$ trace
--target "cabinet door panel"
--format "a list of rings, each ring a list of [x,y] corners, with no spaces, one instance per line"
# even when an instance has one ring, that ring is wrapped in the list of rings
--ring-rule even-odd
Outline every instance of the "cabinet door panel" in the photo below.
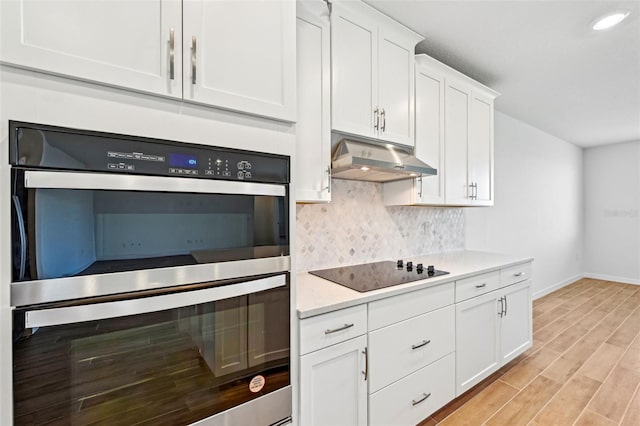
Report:
[[[444,203],[444,177],[445,173],[444,160],[444,76],[432,72],[416,66],[415,89],[416,116],[415,127],[415,156],[437,170],[437,175],[419,178],[423,181],[418,183],[420,202],[425,203],[440,204]]]
[[[456,395],[460,395],[488,376],[500,366],[499,352],[500,348],[500,332],[498,300],[497,292],[493,292],[456,304]]]
[[[181,2],[176,0],[122,1],[116,2],[104,0],[88,1],[73,1],[65,0],[43,1],[17,0],[2,2],[1,25],[3,33],[0,49],[0,60],[5,63],[85,80],[178,98],[182,98],[181,49],[182,21]],[[174,74],[171,80],[169,72],[171,58],[170,33],[173,28],[174,38]]]
[[[295,13],[295,2],[262,0],[234,1],[185,0],[183,5],[184,21],[184,67],[185,71],[184,88],[185,100],[211,105],[223,108],[289,121],[295,121],[296,112]],[[193,69],[195,61],[195,84]]]
[[[317,16],[304,8],[306,3],[320,3],[298,1],[297,38],[297,107],[298,111],[296,126],[297,163],[296,190],[296,201],[314,202],[319,201],[323,202],[331,200],[330,187],[331,126],[330,119],[330,24],[327,16]],[[326,6],[322,4],[327,14]]]
[[[502,290],[506,299],[506,314],[501,321],[501,360],[502,364],[508,362],[527,349],[532,345],[532,308],[531,281],[529,280],[522,283],[510,286]]]
[[[379,138],[386,141],[394,142],[414,147],[414,58],[413,45],[410,45],[411,49],[407,48],[407,44],[394,40],[392,33],[385,31],[381,25],[378,38],[378,90],[379,96],[378,105],[381,110],[381,116]]]
[[[467,205],[470,201],[468,197],[469,192],[467,170],[469,119],[469,113],[471,98],[470,90],[465,86],[452,82],[447,82],[445,97],[445,107],[446,111],[445,118],[445,163],[446,175],[445,193],[446,203],[452,205]]]
[[[340,131],[370,137],[377,137],[377,133],[374,129],[374,110],[377,104],[377,93],[373,86],[377,83],[377,31],[375,22],[363,15],[350,14],[341,4],[334,4],[332,12],[331,25],[332,51],[332,129]]]
[[[469,182],[477,183],[477,189],[475,189],[476,196],[473,201],[473,205],[493,205],[493,100],[481,97],[474,94],[471,101],[471,118],[469,132],[468,163],[469,173]]]
[[[364,353],[367,339],[365,335],[303,356],[300,359],[301,380],[300,385],[300,424],[309,426],[322,425],[330,426],[337,425],[354,425],[363,426],[367,424],[367,385],[363,375],[364,367]]]

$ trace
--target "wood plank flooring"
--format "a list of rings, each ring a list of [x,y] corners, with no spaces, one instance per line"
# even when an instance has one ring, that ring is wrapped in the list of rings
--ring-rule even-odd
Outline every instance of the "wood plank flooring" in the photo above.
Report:
[[[448,425],[527,425],[536,426],[559,425],[640,425],[640,286],[590,279],[582,279],[533,302],[533,347],[482,382],[423,421],[419,426]]]

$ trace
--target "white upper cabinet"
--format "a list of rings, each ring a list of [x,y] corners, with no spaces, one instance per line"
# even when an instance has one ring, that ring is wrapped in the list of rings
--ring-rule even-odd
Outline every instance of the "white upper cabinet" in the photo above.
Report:
[[[331,200],[331,176],[330,159],[331,151],[330,92],[330,25],[327,5],[321,0],[298,0],[297,15],[297,94],[296,155],[297,173],[295,178],[296,194],[296,202],[327,202]]]
[[[2,35],[0,47],[0,60],[4,63],[84,80],[177,98],[182,98],[182,70],[181,61],[182,27],[182,3],[178,0],[123,1],[116,4],[105,0],[85,1],[62,0],[44,1],[10,0],[1,2],[1,21]]]
[[[462,82],[452,79],[447,79],[445,91],[445,109],[445,133],[446,137],[445,150],[446,188],[446,203],[456,205],[463,205],[470,204],[472,191],[468,177],[468,168],[467,162],[468,156],[470,108],[472,95],[470,87]]]
[[[296,33],[295,2],[266,0],[230,1],[184,0],[183,7],[184,19],[183,66],[185,71],[184,88],[184,99],[190,101],[287,121],[296,121],[296,74],[295,41]]]
[[[468,163],[468,177],[473,189],[473,197],[472,201],[473,205],[484,205],[488,206],[493,205],[493,189],[494,185],[493,178],[493,133],[494,111],[493,98],[484,94],[476,92],[472,92],[469,128]]]
[[[0,47],[0,61],[7,64],[123,88],[166,96],[217,107],[285,121],[296,121],[295,4],[293,0],[274,1],[266,0],[235,1],[179,0],[125,0],[117,2],[102,0],[81,1],[71,0],[31,1],[25,0],[1,1],[2,40]]]
[[[494,204],[493,185],[494,176],[493,165],[493,136],[494,102],[497,93],[476,83],[450,77],[446,82],[445,97],[445,133],[446,205],[490,206]]]
[[[498,93],[426,55],[416,55],[415,98],[416,105],[415,118],[415,155],[438,171],[437,176],[427,176],[410,180],[392,182],[384,184],[385,205],[443,205],[466,206],[492,206],[494,201],[493,142],[494,100]]]
[[[331,14],[332,60],[332,129],[342,133],[387,141],[408,146],[414,146],[414,47],[422,37],[372,8],[359,1],[333,1]]]

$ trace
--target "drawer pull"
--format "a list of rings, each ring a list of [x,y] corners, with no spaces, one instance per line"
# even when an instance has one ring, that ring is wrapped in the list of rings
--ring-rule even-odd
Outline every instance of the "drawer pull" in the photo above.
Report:
[[[334,329],[329,329],[325,330],[325,335],[331,334],[337,332],[345,330],[354,326],[354,324],[352,323],[350,324],[344,324],[344,326]]]
[[[363,353],[365,357],[365,370],[361,372],[364,376],[364,380],[367,381],[368,379],[369,362],[368,355],[368,349],[369,348],[365,347]]]
[[[486,287],[487,284],[485,283],[481,283],[483,284],[475,285],[476,288],[482,288]]]
[[[525,275],[525,272],[518,272],[520,273],[516,273],[512,274],[516,277],[519,277]]]
[[[420,344],[416,345],[412,345],[412,350],[414,350],[425,346],[431,342],[430,340],[423,340]]]
[[[431,393],[426,394],[424,393],[423,392],[423,397],[418,400],[412,400],[412,405],[415,406],[419,404],[424,401],[431,396]]]

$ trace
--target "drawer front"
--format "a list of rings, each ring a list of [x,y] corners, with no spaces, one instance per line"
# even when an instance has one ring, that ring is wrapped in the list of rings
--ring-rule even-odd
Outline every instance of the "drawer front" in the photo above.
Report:
[[[405,320],[445,306],[452,305],[454,301],[454,284],[450,282],[392,297],[369,303],[369,315],[368,322],[369,330],[373,330]]]
[[[455,299],[456,303],[465,300],[481,295],[500,288],[500,278],[499,271],[494,271],[488,273],[482,274],[456,281],[455,286]]]
[[[525,263],[502,269],[500,272],[500,286],[503,287],[527,280],[532,278],[532,266],[531,262],[527,262],[529,263]]]
[[[369,392],[373,393],[448,354],[455,350],[455,309],[452,305],[369,333],[369,357],[370,373]]]
[[[367,305],[360,305],[354,307],[328,313],[300,320],[300,355],[312,352],[325,347],[339,343],[360,335],[366,334],[367,330]]]
[[[416,425],[453,399],[455,395],[454,377],[455,373],[455,354],[452,353],[430,365],[379,391],[370,396],[370,412],[369,425],[374,426],[405,425],[409,426]]]

